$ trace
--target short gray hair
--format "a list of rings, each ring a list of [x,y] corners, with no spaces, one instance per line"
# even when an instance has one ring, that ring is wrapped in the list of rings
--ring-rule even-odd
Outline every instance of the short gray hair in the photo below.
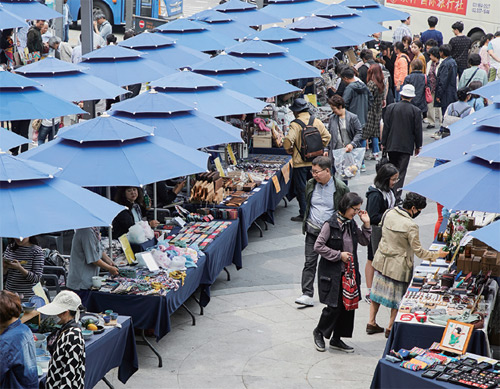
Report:
[[[62,39],[56,36],[51,36],[48,42],[49,46],[53,48],[55,44],[60,44]]]
[[[94,20],[96,21],[102,18],[105,18],[105,15],[102,13],[98,13],[94,15]]]
[[[330,158],[325,156],[318,156],[314,158],[311,165],[318,166],[322,169],[329,169],[331,173],[332,165],[332,163]]]

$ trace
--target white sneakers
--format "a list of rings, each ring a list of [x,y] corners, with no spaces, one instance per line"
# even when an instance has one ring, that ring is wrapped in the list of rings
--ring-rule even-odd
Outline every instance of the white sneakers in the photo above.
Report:
[[[306,295],[303,295],[301,296],[295,300],[295,303],[300,305],[309,306],[314,306],[314,302],[313,298]]]

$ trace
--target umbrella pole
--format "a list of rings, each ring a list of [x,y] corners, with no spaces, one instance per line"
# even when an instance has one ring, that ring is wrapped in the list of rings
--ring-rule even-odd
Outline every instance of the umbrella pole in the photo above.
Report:
[[[154,220],[158,220],[157,213],[157,184],[158,183],[154,182],[153,187],[153,192],[154,200],[153,198],[154,214]]]
[[[54,140],[55,136],[55,120],[56,119],[52,118],[52,137]]]
[[[109,247],[109,256],[111,260],[113,260],[112,253],[112,226],[108,227],[108,231]],[[109,186],[107,187],[106,188],[106,196],[110,201],[111,199],[111,191]]]

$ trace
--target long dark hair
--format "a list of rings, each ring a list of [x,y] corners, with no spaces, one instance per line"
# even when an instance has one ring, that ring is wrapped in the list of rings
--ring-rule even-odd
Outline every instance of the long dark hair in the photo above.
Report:
[[[131,209],[132,205],[133,205],[126,197],[125,193],[127,189],[132,188],[136,188],[138,192],[138,196],[135,202],[142,208],[144,209],[146,208],[144,200],[144,196],[142,188],[138,187],[131,186],[128,186],[124,187],[118,187],[117,191],[114,198],[114,201]]]
[[[375,83],[378,89],[379,93],[383,93],[384,91],[384,77],[380,65],[376,64],[372,64],[368,70],[367,75],[367,82],[372,81]]]
[[[19,246],[13,238],[9,238],[8,243],[8,248],[9,246],[12,251],[18,250]],[[38,240],[36,237],[37,236],[30,236],[29,239],[29,243],[31,243],[33,245],[39,245]]]
[[[344,195],[339,202],[338,209],[338,210],[342,215],[351,207],[362,204],[363,200],[357,193],[353,192],[349,192],[345,194]]]
[[[390,180],[392,176],[399,173],[398,169],[394,165],[390,163],[386,163],[377,170],[377,174],[374,180],[374,184],[376,188],[381,190],[385,192],[390,192]]]

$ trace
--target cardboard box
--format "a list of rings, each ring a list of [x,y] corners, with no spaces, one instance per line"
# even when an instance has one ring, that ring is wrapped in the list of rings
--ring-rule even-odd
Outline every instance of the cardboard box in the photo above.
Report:
[[[465,257],[464,266],[464,273],[468,273],[472,271],[472,261],[473,257],[471,258],[469,258]]]
[[[473,246],[471,250],[472,257],[473,256],[483,256],[486,250],[486,246],[482,247]]]
[[[253,147],[260,148],[271,148],[272,146],[272,138],[270,132],[269,134],[263,135],[253,135]]]
[[[490,265],[496,265],[497,263],[497,253],[492,251],[485,251],[483,254],[483,263]]]
[[[472,263],[472,268],[471,270],[473,274],[478,274],[480,270],[481,266],[481,262],[482,258],[474,255]]]
[[[465,271],[464,266],[465,268],[465,254],[459,254],[457,260],[457,268],[460,272],[460,270],[464,272]]]

